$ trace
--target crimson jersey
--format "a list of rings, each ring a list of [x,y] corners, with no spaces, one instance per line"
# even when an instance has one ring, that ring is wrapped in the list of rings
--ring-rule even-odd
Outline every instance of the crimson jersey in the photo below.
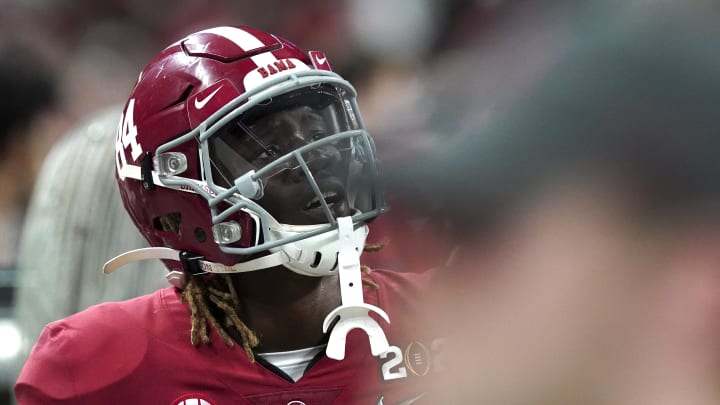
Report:
[[[190,314],[177,289],[168,288],[128,301],[102,304],[46,326],[16,382],[15,393],[20,404],[131,404],[204,405],[237,404],[260,405],[393,404],[414,403],[421,393],[418,389],[423,377],[430,373],[433,344],[407,335],[409,323],[416,315],[417,301],[425,275],[374,270],[369,276],[379,287],[365,286],[365,301],[383,308],[390,316],[391,324],[383,326],[391,346],[385,356],[373,357],[370,353],[367,336],[357,329],[348,336],[345,360],[337,361],[320,354],[297,382],[293,383],[270,365],[261,361],[252,363],[238,344],[229,348],[213,330],[211,345],[192,346],[189,341]]]

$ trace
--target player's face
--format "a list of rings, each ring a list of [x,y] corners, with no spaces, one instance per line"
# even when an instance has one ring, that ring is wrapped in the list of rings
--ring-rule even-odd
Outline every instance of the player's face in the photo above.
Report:
[[[351,132],[360,129],[351,101],[335,88],[326,85],[309,87],[268,99],[256,105],[226,125],[209,139],[213,181],[222,187],[230,188],[237,179],[253,170],[263,185],[263,195],[257,201],[268,213],[281,223],[293,225],[311,225],[331,222],[330,216],[340,217],[366,211],[373,208],[375,172],[371,141],[365,135]]]
[[[275,155],[282,155],[331,134],[324,119],[309,107],[303,106],[274,113],[262,118],[250,126],[251,131],[266,142],[262,146],[248,138],[246,146],[254,157],[252,164],[256,167],[264,167]],[[327,221],[320,202],[300,165],[293,165],[268,178],[265,184],[265,194],[259,202],[281,222],[300,225],[321,223]],[[304,157],[330,209],[336,217],[346,216],[350,214],[344,179],[343,160],[340,151],[342,147],[338,144],[327,144],[309,151]]]

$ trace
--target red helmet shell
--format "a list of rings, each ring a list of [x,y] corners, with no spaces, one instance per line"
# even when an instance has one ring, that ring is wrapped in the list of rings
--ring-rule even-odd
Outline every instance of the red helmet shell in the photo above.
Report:
[[[117,137],[116,158],[119,171],[125,166],[143,167],[143,161],[154,156],[158,147],[200,126],[209,116],[246,91],[258,80],[292,68],[330,70],[324,55],[315,56],[319,61],[314,61],[304,52],[290,42],[259,30],[243,27],[218,27],[199,32],[169,46],[150,62],[142,72],[125,106]],[[124,205],[138,229],[152,246],[164,246],[179,250],[187,250],[204,256],[207,260],[228,265],[243,261],[242,257],[223,253],[212,237],[212,220],[207,200],[196,193],[162,187],[143,188],[143,182],[135,178],[126,177],[119,172],[116,177]],[[187,169],[182,173],[183,177],[203,181],[198,143],[184,142],[172,150],[183,153],[187,159]],[[243,227],[243,237],[237,244],[240,248],[254,244],[254,222],[248,214],[240,212],[231,217]],[[179,228],[167,228],[160,219],[169,215],[180,220]]]

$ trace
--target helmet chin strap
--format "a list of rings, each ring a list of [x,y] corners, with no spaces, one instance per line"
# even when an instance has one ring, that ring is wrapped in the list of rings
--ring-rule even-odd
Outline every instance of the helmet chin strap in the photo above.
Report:
[[[358,328],[364,330],[368,336],[372,354],[378,356],[386,353],[389,348],[388,340],[379,324],[369,316],[369,312],[375,312],[387,322],[390,322],[388,315],[381,309],[370,304],[364,303],[360,261],[360,254],[352,242],[354,229],[351,217],[342,217],[338,220],[338,234],[340,246],[338,257],[339,277],[342,301],[341,305],[326,316],[323,325],[323,332],[327,333],[335,320],[339,318],[331,331],[326,351],[328,357],[337,360],[344,360],[347,335],[351,330]]]
[[[292,247],[288,247],[287,249],[248,261],[229,266],[218,263],[197,259],[198,274],[206,273],[223,274],[229,274],[254,271],[287,264],[293,259],[292,254],[299,254],[299,249]],[[165,247],[149,247],[147,248],[135,249],[119,255],[105,263],[103,267],[103,272],[108,275],[121,267],[132,262],[152,259],[169,260],[183,262],[187,260],[183,252],[173,249]],[[186,277],[184,273],[179,271],[170,271],[166,276],[167,280],[174,286],[182,290],[185,286],[186,282]]]

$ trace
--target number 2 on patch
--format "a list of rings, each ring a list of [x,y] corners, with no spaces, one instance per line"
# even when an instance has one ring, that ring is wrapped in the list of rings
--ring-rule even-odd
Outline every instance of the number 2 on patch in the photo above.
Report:
[[[382,365],[381,370],[383,379],[386,381],[405,378],[407,377],[407,372],[406,367],[400,366],[403,362],[403,355],[401,349],[396,346],[390,346],[388,351],[379,357],[384,360],[389,359],[384,363]]]
[[[131,155],[133,160],[137,160],[143,152],[141,145],[137,141],[137,136],[138,134],[137,127],[134,123],[134,107],[135,101],[133,97],[129,102],[124,116],[122,121],[122,125],[120,129],[120,134],[122,145],[126,150],[130,145],[131,149]]]

